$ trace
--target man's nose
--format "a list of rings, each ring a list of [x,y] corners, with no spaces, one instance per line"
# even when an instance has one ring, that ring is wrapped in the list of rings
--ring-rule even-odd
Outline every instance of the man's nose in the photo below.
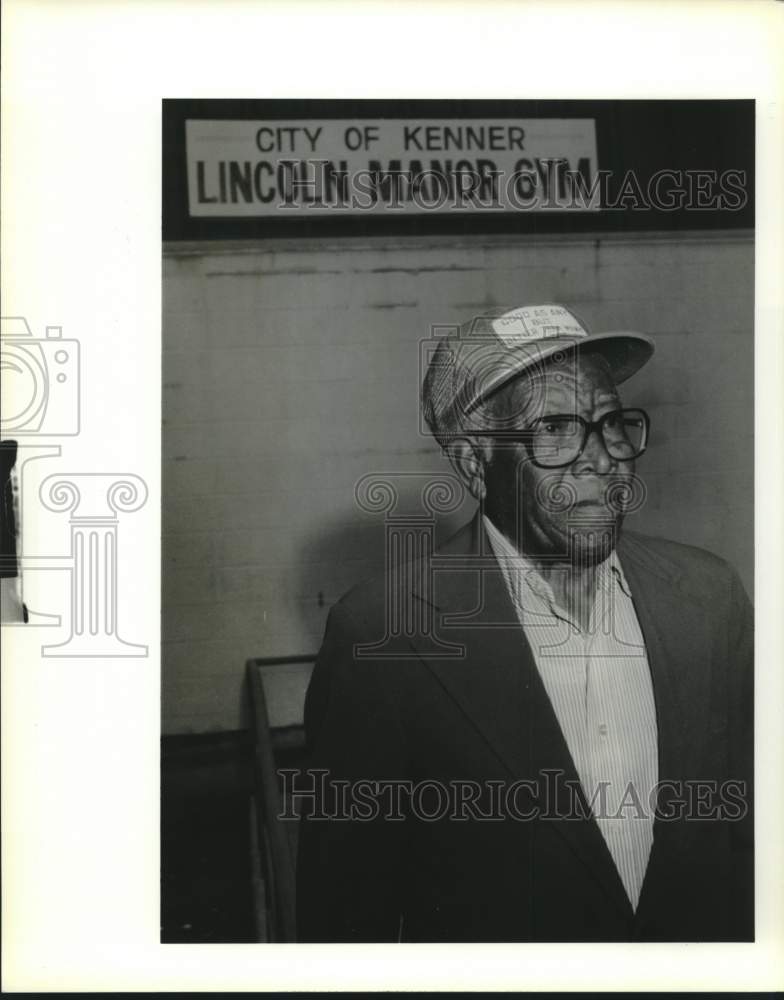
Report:
[[[617,462],[608,452],[602,435],[597,428],[592,428],[588,435],[583,451],[576,463],[577,471],[586,472],[593,472],[600,475],[606,474],[615,469]]]

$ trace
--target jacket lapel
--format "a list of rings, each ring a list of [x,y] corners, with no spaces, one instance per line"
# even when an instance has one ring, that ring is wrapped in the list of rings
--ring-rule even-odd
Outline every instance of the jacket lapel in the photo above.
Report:
[[[507,589],[478,514],[468,530],[461,532],[434,557],[434,604],[440,614],[439,639],[462,647],[462,655],[453,659],[425,659],[425,662],[514,779],[536,780],[539,784],[538,807],[549,814],[568,815],[571,808],[570,796],[578,795],[584,817],[588,811],[578,776],[554,710],[545,689]],[[546,819],[564,838],[572,851],[582,860],[615,904],[630,917],[631,907],[606,844],[593,818],[573,819]]]
[[[680,586],[681,575],[676,566],[652,551],[642,538],[627,532],[618,545],[619,555],[632,595],[640,627],[644,637],[652,681],[657,719],[659,781],[681,781],[690,777],[706,777],[701,767],[711,706],[710,675],[705,662],[711,645],[703,607]],[[653,904],[658,886],[667,884],[663,876],[671,857],[682,854],[681,842],[689,824],[658,819],[654,821],[654,841],[637,911],[640,920]]]

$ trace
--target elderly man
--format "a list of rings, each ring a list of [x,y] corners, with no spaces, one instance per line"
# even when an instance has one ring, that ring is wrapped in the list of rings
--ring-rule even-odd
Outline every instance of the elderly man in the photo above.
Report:
[[[643,410],[622,405],[617,387],[650,359],[654,345],[641,333],[591,334],[573,311],[549,303],[481,317],[439,343],[422,386],[424,415],[459,477],[480,505],[474,519],[430,559],[350,592],[332,610],[307,697],[305,721],[311,755],[312,792],[301,828],[297,878],[299,938],[308,941],[630,941],[753,940],[752,735],[752,611],[736,573],[723,560],[703,550],[621,530],[625,514],[646,496],[634,465],[646,449],[649,421]],[[386,644],[389,602],[417,607],[419,627]]]

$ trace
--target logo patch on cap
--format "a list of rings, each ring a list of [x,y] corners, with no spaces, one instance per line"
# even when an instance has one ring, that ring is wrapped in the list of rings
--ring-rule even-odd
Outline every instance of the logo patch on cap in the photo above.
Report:
[[[560,337],[567,338],[588,336],[588,331],[583,327],[572,313],[560,305],[522,306],[504,314],[493,321],[491,325],[495,333],[506,345],[510,346],[535,340]]]

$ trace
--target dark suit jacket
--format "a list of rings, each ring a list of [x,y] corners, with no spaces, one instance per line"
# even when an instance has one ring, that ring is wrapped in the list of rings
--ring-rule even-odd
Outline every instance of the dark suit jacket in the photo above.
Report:
[[[305,721],[312,767],[330,770],[330,779],[478,782],[478,815],[493,814],[488,788],[526,779],[516,805],[536,818],[467,819],[302,819],[297,878],[298,937],[304,941],[696,941],[753,939],[753,843],[751,818],[753,671],[752,609],[734,570],[720,558],[696,548],[625,532],[617,546],[647,647],[657,711],[660,781],[680,783],[662,787],[651,855],[637,910],[633,911],[599,829],[587,806],[581,818],[564,796],[568,779],[579,788],[577,773],[500,572],[491,553],[479,516],[441,549],[436,560],[411,561],[393,582],[389,577],[355,589],[333,607],[306,700]],[[316,808],[331,816],[335,807],[330,784],[314,798]],[[545,803],[542,789],[554,771],[564,776]],[[421,800],[421,808],[437,816],[438,802]],[[730,809],[715,808],[729,795]]]

